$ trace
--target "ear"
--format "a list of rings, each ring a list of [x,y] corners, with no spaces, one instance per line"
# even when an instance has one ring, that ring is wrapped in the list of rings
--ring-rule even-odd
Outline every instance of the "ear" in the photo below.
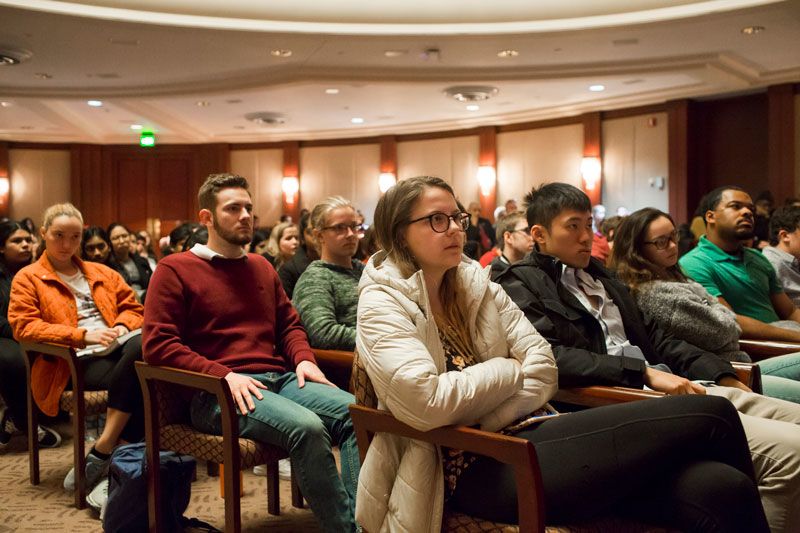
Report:
[[[705,212],[704,217],[706,223],[708,224],[715,221],[715,213],[713,210],[709,210]]]
[[[780,229],[778,235],[778,241],[781,242],[788,244],[789,240],[789,232],[783,229]]]
[[[39,228],[40,236],[41,236],[41,240],[43,240],[45,239],[46,231],[44,227],[45,226],[43,226]]]
[[[204,208],[199,211],[198,216],[199,222],[205,226],[210,226],[213,221],[213,216],[210,210]]]
[[[536,244],[545,244],[547,239],[549,235],[547,230],[544,226],[536,224],[532,226],[530,232],[531,232],[531,236]]]

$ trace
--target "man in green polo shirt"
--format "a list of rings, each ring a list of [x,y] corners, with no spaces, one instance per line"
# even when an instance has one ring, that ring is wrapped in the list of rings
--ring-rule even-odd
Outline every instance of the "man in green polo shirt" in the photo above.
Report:
[[[697,247],[682,258],[680,264],[686,274],[704,286],[706,290],[735,312],[744,338],[800,342],[800,312],[784,292],[770,263],[761,253],[743,245],[743,241],[753,238],[754,218],[754,207],[751,197],[739,187],[728,186],[715,189],[703,198],[706,235],[701,238]]]

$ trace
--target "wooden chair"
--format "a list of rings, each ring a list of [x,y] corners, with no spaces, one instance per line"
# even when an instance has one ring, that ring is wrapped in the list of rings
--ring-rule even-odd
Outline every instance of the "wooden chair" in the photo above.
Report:
[[[223,378],[169,367],[149,365],[143,362],[136,362],[136,369],[143,392],[145,412],[145,429],[148,464],[159,464],[159,450],[170,450],[223,466],[226,530],[236,533],[241,532],[241,517],[240,494],[241,489],[240,470],[263,464],[267,466],[267,507],[269,514],[280,515],[278,460],[288,457],[288,453],[281,448],[238,437],[238,414],[227,381]],[[221,408],[222,436],[206,434],[194,429],[189,422],[188,395],[199,390],[214,394]],[[160,468],[148,468],[148,498],[149,528],[151,532],[163,532],[164,528],[160,521]],[[292,505],[299,508],[303,508],[303,499],[293,477],[292,482]]]
[[[423,432],[415,429],[399,421],[387,411],[377,409],[377,397],[367,374],[356,352],[354,356],[350,387],[358,403],[349,406],[362,462],[365,460],[370,442],[376,433],[387,433],[491,457],[513,468],[516,481],[519,517],[516,525],[492,522],[446,509],[443,518],[442,531],[446,533],[601,533],[659,533],[667,530],[627,520],[609,517],[583,524],[560,526],[545,526],[545,508],[543,496],[541,473],[535,449],[532,443],[524,439],[480,430],[464,426],[450,426]]]
[[[760,340],[740,339],[739,344],[740,349],[748,354],[753,361],[759,361],[776,356],[800,352],[800,344],[784,342]]]
[[[318,365],[323,371],[328,379],[344,390],[347,390],[350,379],[353,361],[353,351],[313,349]]]
[[[83,374],[79,358],[76,355],[75,350],[67,346],[53,344],[22,342],[20,345],[24,355],[27,376],[28,436],[30,482],[34,485],[40,484],[38,430],[38,410],[35,405],[31,388],[31,369],[36,358],[40,354],[61,358],[68,364],[71,376],[72,390],[65,391],[60,398],[60,409],[70,413],[73,427],[73,463],[75,471],[75,489],[74,493],[75,505],[78,509],[84,508],[86,495],[85,468],[86,461],[85,442],[85,420],[87,416],[105,413],[108,399],[107,391],[85,391]]]
[[[559,402],[586,407],[595,407],[639,400],[657,398],[665,396],[663,392],[623,387],[599,386],[565,388],[558,391],[553,400]],[[761,374],[757,364],[733,362],[732,364],[739,380],[757,393],[762,393]]]

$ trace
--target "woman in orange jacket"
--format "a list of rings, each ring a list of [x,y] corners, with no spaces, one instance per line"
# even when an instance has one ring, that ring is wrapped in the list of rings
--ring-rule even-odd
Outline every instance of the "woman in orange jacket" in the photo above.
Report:
[[[20,270],[13,280],[8,317],[17,341],[64,344],[75,348],[79,356],[88,349],[107,347],[119,336],[141,327],[144,309],[136,300],[134,292],[114,270],[98,263],[84,262],[79,259],[83,220],[81,213],[72,204],[57,204],[46,209],[41,230],[45,251],[37,262]],[[105,356],[85,355],[83,367],[86,386],[90,389],[108,389],[109,397],[105,428],[87,457],[86,472],[87,490],[97,484],[106,473],[111,452],[120,441],[141,440],[143,423],[142,396],[134,368],[135,360],[141,360],[141,342],[139,336],[135,336]],[[69,372],[65,361],[40,354],[31,369],[31,387],[36,402],[42,412],[51,416],[57,414],[60,395],[69,383]],[[64,482],[65,489],[74,490],[74,472],[70,471]]]

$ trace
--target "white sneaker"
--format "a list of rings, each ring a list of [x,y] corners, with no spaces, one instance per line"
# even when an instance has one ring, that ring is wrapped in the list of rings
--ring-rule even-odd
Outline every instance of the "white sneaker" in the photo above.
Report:
[[[278,461],[279,478],[285,480],[291,480],[291,463],[289,459],[282,459]],[[253,468],[253,474],[260,476],[266,476],[266,465],[258,465]]]
[[[86,503],[96,511],[102,512],[108,500],[109,482],[107,477],[100,481],[90,493],[86,496]]]

